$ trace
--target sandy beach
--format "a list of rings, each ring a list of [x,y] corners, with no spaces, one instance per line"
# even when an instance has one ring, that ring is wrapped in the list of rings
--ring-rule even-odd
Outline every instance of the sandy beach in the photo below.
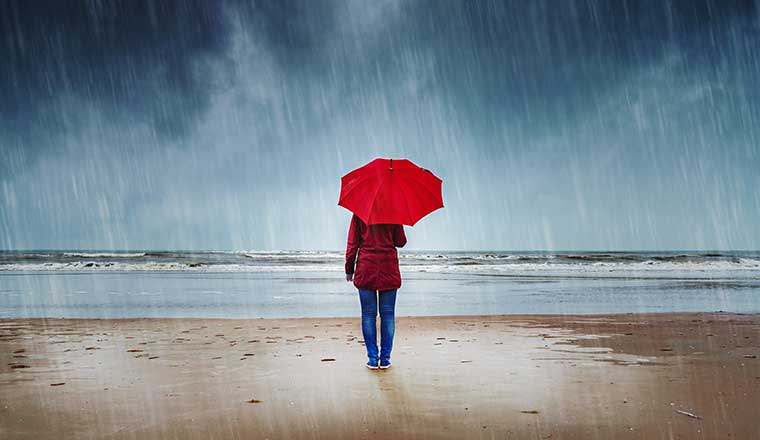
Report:
[[[339,439],[360,438],[482,438],[549,439],[624,438],[675,439],[760,438],[757,410],[760,405],[760,315],[699,313],[638,315],[397,317],[392,369],[372,371],[364,367],[365,357],[359,318],[258,319],[246,320],[210,319],[9,319],[0,321],[0,439],[113,438],[123,439],[175,438]]]

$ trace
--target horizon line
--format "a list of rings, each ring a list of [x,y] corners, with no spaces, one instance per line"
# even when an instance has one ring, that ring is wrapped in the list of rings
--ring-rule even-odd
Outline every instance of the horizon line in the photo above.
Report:
[[[125,249],[87,248],[34,248],[4,249],[0,248],[0,252],[101,252],[124,253],[147,252],[194,252],[201,253],[224,252],[232,253],[259,252],[263,253],[268,252],[344,252],[346,249],[159,249],[137,248]],[[563,252],[628,253],[652,252],[760,252],[760,249],[697,248],[645,249],[526,249],[418,249],[396,248],[404,251],[427,252],[477,252],[481,253],[496,252],[514,253],[521,252],[552,252],[556,253]]]

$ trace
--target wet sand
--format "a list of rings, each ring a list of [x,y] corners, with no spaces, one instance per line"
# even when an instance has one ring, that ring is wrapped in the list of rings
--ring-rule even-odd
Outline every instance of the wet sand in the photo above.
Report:
[[[760,439],[760,315],[705,313],[642,315],[397,317],[392,366],[389,370],[367,370],[359,318],[223,320],[219,319],[129,319],[117,320],[27,319],[0,320],[0,439],[112,438],[117,439],[180,438],[184,439],[421,438],[610,439]]]

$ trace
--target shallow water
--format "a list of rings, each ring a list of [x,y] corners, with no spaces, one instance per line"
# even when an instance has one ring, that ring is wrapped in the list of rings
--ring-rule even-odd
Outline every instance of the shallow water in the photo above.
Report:
[[[244,318],[323,317],[359,316],[359,300],[353,285],[346,282],[340,270],[293,270],[268,272],[140,271],[0,271],[0,318],[25,317],[112,318],[138,317],[211,317]],[[398,294],[396,316],[555,313],[610,313],[704,311],[760,312],[760,282],[758,271],[672,271],[642,274],[636,271],[575,274],[548,271],[516,274],[493,274],[423,272],[402,267],[403,285]]]

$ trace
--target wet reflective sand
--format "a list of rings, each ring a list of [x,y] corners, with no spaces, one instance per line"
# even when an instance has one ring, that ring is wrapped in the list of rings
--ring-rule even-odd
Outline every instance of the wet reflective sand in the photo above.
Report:
[[[121,320],[13,319],[0,322],[0,438],[541,438],[754,438],[760,434],[756,413],[760,400],[760,316],[724,314],[621,315],[397,317],[392,366],[389,370],[367,370],[359,318],[221,320],[217,319],[133,319]]]

